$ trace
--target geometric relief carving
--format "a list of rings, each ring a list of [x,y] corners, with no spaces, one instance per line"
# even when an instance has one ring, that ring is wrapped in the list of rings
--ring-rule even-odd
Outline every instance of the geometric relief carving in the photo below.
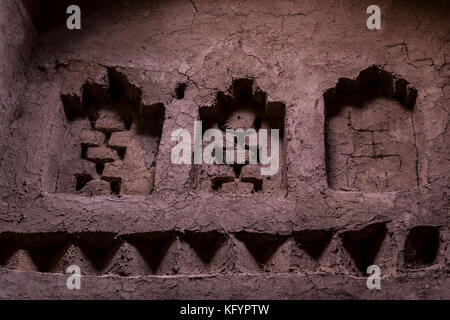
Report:
[[[259,137],[259,129],[267,129],[267,147],[270,155],[271,129],[279,129],[279,151],[279,164],[278,173],[271,175],[261,175],[262,165],[259,160],[260,149],[258,149],[257,164],[251,164],[249,160],[251,150],[249,139],[245,138],[245,163],[239,164],[217,164],[197,166],[195,170],[196,183],[199,189],[228,194],[249,194],[259,192],[270,193],[279,191],[284,188],[284,154],[283,150],[285,105],[280,102],[268,102],[265,92],[253,87],[253,79],[235,79],[228,93],[218,92],[215,105],[208,107],[199,108],[199,116],[203,126],[203,133],[207,130],[212,128],[222,130],[224,137],[223,149],[224,163],[226,159],[226,129],[240,130],[254,129]],[[235,155],[237,150],[237,140],[233,141],[235,147]]]
[[[325,250],[329,244],[334,232],[330,230],[301,230],[286,234],[239,231],[231,234],[216,230],[202,232],[185,230],[184,232],[164,231],[125,234],[121,235],[104,232],[84,232],[75,234],[57,233],[24,234],[20,233],[0,233],[0,269],[64,273],[69,265],[76,264],[82,267],[83,274],[115,274],[123,276],[131,276],[151,274],[212,274],[226,270],[231,273],[252,272],[268,272],[272,273],[297,272],[295,268],[300,267],[303,272],[311,272],[304,265],[312,263],[319,267],[319,260],[330,261],[338,258],[341,250]],[[370,224],[363,229],[345,231],[337,234],[342,240],[341,244],[348,253],[347,262],[351,271],[357,275],[364,274],[369,265],[380,263],[380,251],[388,233],[387,224],[383,222]],[[405,249],[404,257],[408,267],[415,267],[435,262],[439,244],[439,230],[434,227],[417,227],[409,234]],[[199,270],[196,265],[199,260],[207,268]],[[298,256],[303,258],[297,263]],[[312,259],[305,259],[305,254]],[[180,244],[187,242],[186,246]]]
[[[326,119],[326,157],[328,181],[330,188],[337,190],[351,191],[380,192],[409,189],[417,187],[417,150],[412,112],[416,100],[417,92],[406,80],[398,78],[376,66],[372,66],[360,73],[356,80],[341,78],[335,87],[326,91],[324,95]]]
[[[163,104],[156,104],[149,106],[143,106],[141,102],[141,90],[129,83],[125,76],[118,72],[110,69],[108,73],[108,86],[102,85],[88,81],[82,87],[82,98],[71,95],[65,95],[61,96],[68,124],[68,128],[62,153],[63,158],[58,170],[57,192],[68,193],[79,193],[91,196],[117,194],[141,195],[150,194],[153,189],[155,162],[161,136],[165,110]]]

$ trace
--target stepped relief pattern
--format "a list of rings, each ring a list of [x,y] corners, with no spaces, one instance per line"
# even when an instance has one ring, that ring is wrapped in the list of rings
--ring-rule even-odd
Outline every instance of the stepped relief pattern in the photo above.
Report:
[[[153,188],[155,163],[162,132],[165,110],[162,104],[147,106],[141,104],[141,90],[130,84],[124,75],[110,68],[107,81],[108,87],[88,80],[82,87],[82,97],[70,95],[62,95],[63,105],[69,128],[63,153],[64,157],[59,168],[56,191],[62,193],[78,193],[91,196],[118,194],[143,195],[152,193]]]
[[[280,102],[267,102],[266,93],[254,87],[253,79],[236,79],[227,93],[219,92],[216,99],[216,104],[210,107],[202,107],[199,111],[199,117],[203,124],[203,132],[211,128],[222,130],[224,137],[224,163],[226,159],[225,147],[227,143],[225,134],[227,129],[242,130],[254,129],[258,134],[260,129],[268,129],[268,151],[270,156],[270,137],[271,129],[279,129],[280,147],[279,171],[274,175],[260,175],[261,164],[259,160],[259,149],[256,156],[258,164],[249,164],[249,153],[253,151],[249,147],[249,138],[245,139],[245,164],[218,164],[198,166],[195,170],[196,182],[199,189],[228,194],[249,194],[258,192],[271,193],[279,192],[284,189],[284,155],[283,148],[285,105]],[[236,139],[234,140],[235,150],[234,159],[237,159]]]

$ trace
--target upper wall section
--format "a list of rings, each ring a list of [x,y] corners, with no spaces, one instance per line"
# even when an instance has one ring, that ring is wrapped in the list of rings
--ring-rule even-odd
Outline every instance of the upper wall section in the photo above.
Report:
[[[119,2],[118,0],[97,0],[93,1],[87,0],[22,0],[22,2],[31,17],[36,28],[40,32],[44,32],[56,27],[64,25],[66,21],[66,10],[69,5],[79,5],[83,10],[83,16],[86,17],[95,12],[99,11],[103,8],[107,7]]]
[[[325,155],[325,122],[323,92],[335,86],[338,78],[355,79],[361,71],[374,64],[409,82],[419,93],[412,111],[402,106],[402,102],[390,97],[371,100],[368,112],[398,117],[397,122],[403,136],[408,137],[409,148],[418,147],[418,153],[408,151],[406,183],[378,184],[366,190],[412,190],[417,186],[441,191],[449,187],[448,177],[444,174],[449,154],[448,100],[450,96],[448,81],[450,73],[448,54],[448,5],[398,1],[382,4],[382,29],[378,31],[368,30],[365,25],[367,4],[361,1],[246,1],[238,5],[233,1],[222,2],[173,0],[161,2],[151,1],[122,1],[119,9],[108,6],[90,15],[83,15],[81,31],[69,31],[63,26],[40,33],[28,71],[28,88],[24,95],[25,102],[14,123],[16,135],[9,143],[9,154],[4,156],[2,176],[7,177],[7,183],[21,189],[55,191],[59,161],[62,151],[53,146],[61,145],[56,132],[70,132],[70,122],[61,106],[61,89],[78,64],[110,67],[117,70],[126,69],[136,76],[132,79],[127,73],[127,79],[142,90],[142,104],[149,106],[161,102],[165,108],[165,121],[158,154],[165,166],[155,172],[155,188],[172,192],[186,189],[190,186],[191,168],[170,164],[170,133],[179,128],[192,130],[194,121],[199,119],[199,108],[216,104],[217,92],[226,92],[235,79],[255,79],[254,87],[266,93],[269,101],[281,101],[285,106],[283,187],[291,194],[305,194],[329,189]],[[381,171],[387,165],[393,173],[401,166],[396,157],[375,158]],[[379,143],[370,137],[362,137],[362,146]],[[364,117],[365,108],[351,108],[355,115]],[[84,74],[76,88],[81,88],[90,76]],[[81,159],[82,147],[76,143],[77,156]],[[101,172],[101,164],[93,163],[96,171]],[[348,190],[357,191],[365,188],[349,186]],[[392,155],[391,151],[384,150],[381,156]],[[4,192],[19,193],[11,188]],[[175,92],[178,83],[183,90]],[[356,130],[369,130],[357,126]],[[96,77],[92,83],[100,83]],[[82,120],[90,123],[89,117]]]
[[[238,5],[232,1],[223,1],[219,4],[201,0],[195,1],[174,0],[165,2],[147,1],[132,1],[120,4],[120,8],[108,6],[83,18],[81,31],[68,31],[64,25],[41,34],[35,50],[35,67],[56,63],[61,64],[76,61],[142,70],[151,73],[158,90],[146,89],[170,110],[170,121],[181,123],[189,117],[197,117],[199,107],[214,105],[217,91],[226,91],[235,79],[256,79],[258,87],[273,101],[282,101],[286,106],[285,138],[290,150],[286,151],[286,181],[288,189],[294,188],[300,192],[317,188],[324,189],[328,187],[325,159],[322,95],[326,90],[333,87],[339,78],[353,79],[370,65],[378,65],[412,84],[419,94],[411,123],[403,124],[406,134],[411,137],[413,121],[415,125],[416,146],[422,145],[424,152],[418,156],[418,174],[419,186],[434,185],[438,191],[448,186],[448,180],[442,177],[443,160],[448,156],[448,148],[442,148],[449,134],[448,124],[449,74],[448,60],[449,44],[443,40],[449,38],[448,4],[429,4],[416,0],[408,3],[400,1],[382,4],[382,30],[376,31],[366,29],[367,3],[360,1],[301,1],[247,1]],[[184,99],[172,102],[173,80],[187,84]],[[385,190],[397,190],[412,189],[410,182],[381,188]],[[393,163],[383,163],[380,167],[389,166],[394,170],[401,165],[395,159]],[[178,177],[160,177],[165,182]],[[397,100],[390,100],[400,107],[402,103]],[[193,119],[189,119],[188,128],[192,128]],[[349,185],[348,190],[360,190]],[[385,103],[378,99],[372,103]]]

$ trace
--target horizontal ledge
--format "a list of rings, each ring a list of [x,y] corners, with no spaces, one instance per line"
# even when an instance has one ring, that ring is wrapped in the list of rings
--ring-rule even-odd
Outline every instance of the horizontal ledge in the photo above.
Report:
[[[30,202],[24,202],[22,207],[0,206],[0,213],[3,221],[0,225],[0,232],[75,232],[96,231],[120,233],[129,233],[172,230],[213,231],[236,232],[241,231],[273,233],[288,233],[296,230],[313,229],[352,229],[362,227],[370,223],[388,221],[399,222],[406,227],[423,224],[436,225],[446,225],[448,205],[444,195],[417,192],[419,191],[371,194],[327,190],[307,195],[271,195],[257,194],[250,196],[219,195],[208,193],[156,193],[148,196],[92,197],[64,194],[45,194]]]

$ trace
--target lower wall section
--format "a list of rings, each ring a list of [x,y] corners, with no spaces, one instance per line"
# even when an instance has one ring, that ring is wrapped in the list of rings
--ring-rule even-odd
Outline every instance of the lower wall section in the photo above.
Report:
[[[360,277],[354,277],[342,274],[321,274],[299,275],[284,274],[270,275],[228,275],[206,276],[156,276],[134,277],[130,278],[110,276],[102,277],[81,277],[81,290],[67,290],[66,282],[69,275],[50,274],[9,271],[0,271],[0,299],[157,299],[449,299],[450,281],[446,274],[433,272],[425,275],[421,274],[406,277],[388,278],[381,278],[381,290],[369,290],[366,286],[366,278]]]

